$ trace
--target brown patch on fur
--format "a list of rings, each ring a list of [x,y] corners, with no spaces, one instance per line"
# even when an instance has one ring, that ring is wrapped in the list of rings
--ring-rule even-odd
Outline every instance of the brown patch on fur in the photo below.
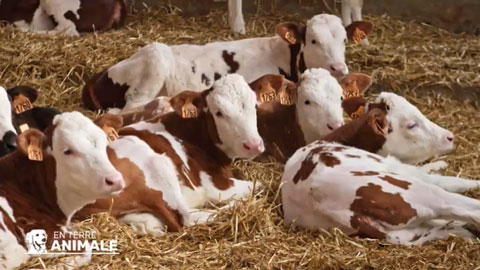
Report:
[[[370,183],[366,186],[363,186],[358,189],[356,193],[356,198],[351,205],[350,209],[356,214],[353,216],[364,216],[393,225],[406,224],[417,215],[417,211],[408,203],[404,200],[400,194],[394,194],[385,192],[382,190],[382,186]],[[353,218],[351,221],[352,227],[355,225]]]
[[[374,176],[379,175],[379,173],[374,171],[351,171],[351,173],[355,176]]]
[[[123,24],[125,20],[127,11],[126,2],[123,0],[104,0],[90,1],[82,0],[80,3],[80,8],[78,11],[79,18],[71,11],[65,12],[64,17],[69,20],[70,20],[75,24],[77,31],[82,32],[105,31]]]
[[[403,189],[407,190],[411,184],[412,183],[410,183],[406,181],[397,179],[392,177],[388,175],[384,175],[386,176],[378,177],[381,179],[391,184],[399,187]]]
[[[341,163],[339,159],[335,157],[332,153],[328,152],[322,152],[320,155],[320,160],[328,167],[335,167],[335,166],[340,164]]]
[[[300,180],[304,180],[308,178],[315,168],[318,163],[313,161],[313,158],[317,155],[319,155],[319,160],[329,167],[333,167],[340,164],[340,160],[335,157],[329,152],[321,152],[324,150],[322,146],[314,148],[310,151],[302,162],[301,166],[298,172],[294,176],[293,180],[295,184]]]
[[[127,84],[120,85],[114,83],[108,76],[108,71],[104,71],[104,72],[96,74],[87,82],[83,90],[82,97],[83,102],[86,108],[93,110],[112,108],[122,108],[126,105],[125,94],[129,87]]]

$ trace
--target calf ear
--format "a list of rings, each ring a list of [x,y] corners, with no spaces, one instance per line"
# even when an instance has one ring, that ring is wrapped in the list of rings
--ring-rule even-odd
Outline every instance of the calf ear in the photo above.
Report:
[[[305,35],[305,27],[294,23],[281,23],[276,26],[276,31],[279,36],[287,42],[292,45],[296,44],[300,44],[303,42]]]
[[[365,91],[369,88],[372,82],[372,78],[369,75],[361,73],[350,73],[340,81],[343,91],[343,95],[345,99],[348,99],[354,97],[362,96]]]
[[[27,156],[30,160],[37,161],[42,161],[43,159],[44,151],[46,147],[47,143],[47,137],[40,131],[36,129],[28,129],[17,136],[17,146],[20,151]]]
[[[119,136],[117,132],[123,125],[123,119],[121,116],[117,115],[109,114],[105,114],[94,121],[95,124],[100,127],[104,131],[107,136],[107,139],[110,144],[112,142],[119,138]]]
[[[388,134],[389,126],[388,121],[386,118],[386,113],[379,109],[374,109],[368,112],[368,123],[372,129],[376,134],[384,136],[384,135]]]
[[[356,21],[345,27],[346,28],[347,34],[348,39],[353,41],[357,44],[362,40],[366,38],[372,30],[374,25],[370,22],[366,21]]]
[[[184,91],[170,99],[170,104],[175,112],[182,118],[197,118],[203,111],[206,106],[206,102],[205,97],[211,90],[206,90],[203,92]]]
[[[18,96],[21,95],[22,95],[28,98],[31,103],[33,103],[37,100],[38,96],[38,91],[35,89],[28,86],[17,86],[8,90],[7,91],[8,95],[13,99]]]
[[[265,75],[261,77],[255,81],[249,84],[249,85],[256,94],[259,103],[264,103],[269,102],[274,100],[278,101],[281,105],[292,105],[295,103],[297,95],[297,88],[296,84],[288,80],[282,75],[275,75],[271,74],[269,75]]]
[[[353,119],[355,119],[359,117],[363,114],[365,110],[365,106],[367,105],[367,101],[362,97],[355,97],[351,98],[345,99],[342,102],[342,106],[345,112]]]

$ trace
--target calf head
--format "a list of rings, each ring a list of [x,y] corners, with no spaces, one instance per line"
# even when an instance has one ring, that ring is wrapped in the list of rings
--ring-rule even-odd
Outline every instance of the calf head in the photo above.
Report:
[[[55,184],[57,195],[58,204],[63,213],[68,217],[83,206],[100,198],[107,198],[120,192],[125,185],[122,176],[113,166],[107,157],[107,138],[105,133],[90,120],[78,112],[68,112],[56,116],[53,121],[53,125],[44,132],[34,129],[30,129],[20,134],[17,139],[18,148],[32,160],[43,161],[54,160],[55,174]]]
[[[4,88],[0,86],[0,156],[3,156],[11,152],[15,151],[17,147],[16,144],[16,138],[17,134],[12,122],[12,108],[10,98]]]
[[[297,113],[298,121],[302,129],[307,144],[324,136],[333,130],[343,125],[344,123],[342,107],[342,100],[343,92],[342,88],[335,78],[331,76],[327,70],[323,69],[311,69],[304,72],[301,76],[298,88],[297,109]]]
[[[357,39],[359,31],[366,37],[372,28],[372,24],[368,22],[358,21],[345,29],[340,18],[336,16],[327,14],[321,14],[313,17],[307,22],[306,26],[302,26],[294,23],[282,23],[277,26],[277,34],[291,45],[301,45],[300,54],[307,68],[323,68],[330,71],[333,76],[343,76],[349,73],[345,61],[345,42],[349,39]]]
[[[257,117],[256,113],[257,97],[241,75],[233,74],[229,74],[216,81],[211,89],[199,93],[197,92],[185,91],[171,98],[170,103],[175,112],[183,118],[194,118],[205,117],[210,138],[220,150],[222,150],[228,157],[233,158],[237,157],[244,158],[253,158],[264,152],[264,146],[263,141],[258,132],[257,127]]]
[[[382,108],[386,111],[387,119],[391,128],[385,136],[386,141],[378,153],[384,155],[392,155],[407,163],[416,163],[424,161],[432,157],[450,152],[454,146],[454,137],[451,132],[435,124],[428,119],[413,105],[404,98],[393,93],[382,92],[376,99],[374,103],[368,103],[362,98],[356,98],[344,102],[344,110],[351,115],[359,115],[374,108]]]

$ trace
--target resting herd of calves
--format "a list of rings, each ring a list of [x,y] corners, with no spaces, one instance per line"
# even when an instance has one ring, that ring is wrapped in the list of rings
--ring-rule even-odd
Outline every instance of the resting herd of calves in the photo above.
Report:
[[[195,45],[175,45],[153,43],[140,49],[132,56],[91,77],[85,84],[82,97],[85,108],[109,111],[93,122],[78,112],[61,112],[55,109],[33,106],[39,93],[26,85],[0,91],[0,268],[13,268],[28,260],[26,233],[33,229],[44,229],[49,236],[58,231],[71,229],[70,222],[84,220],[93,214],[107,212],[139,233],[155,235],[181,231],[183,227],[213,221],[218,211],[233,206],[234,202],[254,195],[263,188],[261,184],[234,178],[230,166],[233,159],[242,158],[262,162],[274,160],[285,164],[281,187],[282,211],[285,223],[311,229],[339,228],[348,235],[384,240],[399,245],[418,245],[432,240],[445,239],[451,234],[466,238],[476,238],[480,224],[480,201],[458,194],[479,187],[477,181],[432,173],[448,165],[441,161],[415,166],[433,157],[449,153],[454,147],[453,133],[430,121],[413,105],[397,94],[384,91],[375,98],[364,95],[372,82],[371,76],[350,72],[345,62],[345,43],[349,40],[359,43],[372,29],[372,23],[358,20],[344,27],[340,18],[322,13],[313,17],[305,25],[284,22],[278,25],[274,36]],[[15,16],[8,21],[37,32],[69,29],[66,34],[77,35],[97,17],[88,17],[89,1],[82,0],[74,11],[51,10],[56,1],[40,1],[28,16],[0,12],[2,16]],[[121,0],[102,1],[109,10],[97,29],[108,29],[123,20],[125,4]],[[206,210],[207,204],[230,201],[217,211]],[[46,19],[55,20],[57,28],[47,28]],[[14,5],[8,0],[2,0],[0,5]],[[352,120],[344,123],[344,112]]]

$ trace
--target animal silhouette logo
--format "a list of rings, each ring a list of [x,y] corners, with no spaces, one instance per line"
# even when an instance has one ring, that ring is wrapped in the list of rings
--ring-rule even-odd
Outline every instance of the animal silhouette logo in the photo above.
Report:
[[[45,230],[41,229],[35,229],[30,231],[30,232],[26,234],[26,242],[28,246],[28,254],[46,254],[47,252],[46,246],[47,240],[47,234]]]

